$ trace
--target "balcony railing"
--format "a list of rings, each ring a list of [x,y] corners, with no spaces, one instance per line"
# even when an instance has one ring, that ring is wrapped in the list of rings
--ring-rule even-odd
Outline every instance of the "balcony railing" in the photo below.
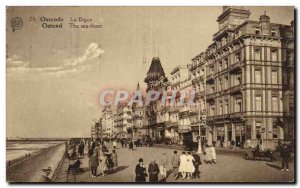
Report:
[[[240,84],[237,85],[230,88],[230,93],[232,94],[240,92],[242,88],[242,85]]]
[[[205,81],[204,80],[204,75],[200,75],[200,76],[193,79],[192,82],[193,85],[197,83]]]
[[[236,118],[241,118],[243,116],[243,112],[233,112],[235,113],[231,113],[230,116],[231,119]]]
[[[229,66],[228,70],[230,71],[228,72],[233,72],[239,69],[241,69],[242,64],[241,61],[238,62]]]
[[[206,100],[214,100],[215,96],[215,94],[213,92],[212,94],[208,94],[206,97]]]
[[[207,75],[206,80],[208,82],[213,82],[214,81],[214,77],[213,74],[209,74],[211,75]]]

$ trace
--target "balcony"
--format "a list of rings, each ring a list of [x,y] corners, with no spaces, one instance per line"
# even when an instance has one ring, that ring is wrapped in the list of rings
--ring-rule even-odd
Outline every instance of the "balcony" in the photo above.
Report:
[[[214,82],[214,78],[213,74],[211,74],[206,77],[206,82],[211,83],[212,83]]]
[[[241,92],[242,86],[243,85],[239,84],[230,88],[230,93],[232,94],[236,94]]]
[[[243,112],[235,112],[230,114],[230,119],[233,119],[242,118],[243,114]]]
[[[209,121],[213,121],[215,116],[207,116],[206,120]]]
[[[192,84],[194,85],[198,83],[203,81],[204,80],[204,76],[202,75],[198,77],[197,77],[192,80]]]
[[[234,72],[240,70],[242,65],[241,61],[238,62],[234,64],[229,66],[228,70],[230,71],[228,72]]]
[[[223,115],[218,115],[214,116],[214,118],[215,120],[219,120],[223,119]]]
[[[212,94],[208,94],[206,97],[206,99],[207,101],[212,100],[214,100],[215,96],[215,94],[213,92]]]

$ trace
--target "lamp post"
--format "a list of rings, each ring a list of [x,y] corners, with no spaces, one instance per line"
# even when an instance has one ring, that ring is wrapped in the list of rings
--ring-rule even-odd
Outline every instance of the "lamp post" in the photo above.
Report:
[[[200,118],[199,119],[199,134],[198,145],[198,149],[197,153],[200,154],[202,153],[201,138],[201,118]],[[199,117],[200,117],[200,110],[199,111]]]
[[[262,144],[261,147],[263,151],[264,149],[264,138],[265,128],[262,128],[261,131],[261,136]]]

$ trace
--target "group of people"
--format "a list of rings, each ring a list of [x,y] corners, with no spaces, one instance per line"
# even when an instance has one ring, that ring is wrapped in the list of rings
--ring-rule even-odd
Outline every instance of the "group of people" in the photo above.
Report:
[[[121,139],[120,141],[122,148],[127,148],[127,145],[129,145],[129,149],[132,150],[133,150],[134,145],[134,141],[132,140]]]
[[[200,172],[199,167],[202,163],[201,160],[200,155],[195,152],[186,152],[184,151],[180,156],[177,151],[174,151],[172,156],[171,157],[171,158],[164,153],[162,155],[159,165],[157,163],[154,159],[152,159],[148,167],[148,171],[147,172],[146,167],[142,158],[140,158],[137,165],[136,166],[135,171],[136,177],[135,181],[138,182],[146,182],[146,177],[148,177],[148,172],[149,174],[149,182],[157,182],[159,178],[159,174],[161,176],[161,180],[162,182],[166,181],[168,169],[168,164],[170,164],[171,165],[173,174],[175,179],[178,179],[181,175],[183,180],[186,178],[188,179],[195,178],[200,178]],[[170,161],[168,160],[171,159]]]
[[[204,153],[205,157],[204,162],[207,164],[214,164],[212,163],[216,164],[216,149],[214,145],[209,146],[207,143],[205,146]]]
[[[115,149],[116,149],[115,146],[111,153],[109,151],[107,147],[103,145],[102,146],[98,143],[95,147],[90,149],[89,152],[89,163],[91,171],[91,177],[93,178],[97,176],[97,169],[99,169],[99,175],[105,176],[108,171],[115,171],[118,167],[118,156]]]

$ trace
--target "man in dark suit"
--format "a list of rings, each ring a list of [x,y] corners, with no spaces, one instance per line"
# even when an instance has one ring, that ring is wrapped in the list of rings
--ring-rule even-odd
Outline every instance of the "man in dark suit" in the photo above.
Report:
[[[136,177],[135,181],[136,179],[136,182],[146,182],[146,178],[147,174],[146,172],[146,168],[143,162],[143,159],[141,158],[140,157],[139,162],[136,166],[135,171]]]
[[[195,160],[194,163],[195,170],[193,174],[193,178],[200,178],[199,164],[200,166],[201,164],[201,160],[200,155],[195,152],[194,151],[192,156],[193,156]]]
[[[149,165],[148,169],[149,177],[149,182],[157,182],[158,180],[158,175],[160,170],[159,169],[158,164],[154,161],[156,160],[152,159],[150,164]]]
[[[287,145],[288,144],[283,144],[282,147],[280,154],[282,159],[282,170],[280,171],[285,171],[289,172],[289,158],[291,157],[291,153]]]

